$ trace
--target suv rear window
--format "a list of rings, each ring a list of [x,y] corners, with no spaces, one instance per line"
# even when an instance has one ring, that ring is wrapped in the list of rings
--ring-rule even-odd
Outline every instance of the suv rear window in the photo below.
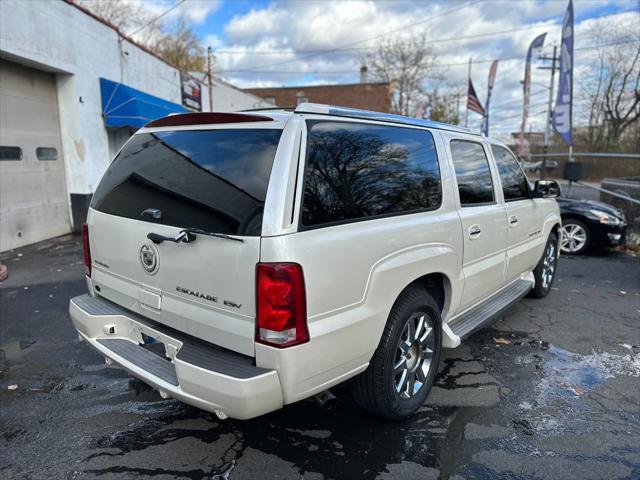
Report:
[[[307,227],[350,222],[385,216],[404,214],[436,209],[440,206],[442,197],[439,164],[432,135],[428,131],[401,127],[341,122],[316,121],[308,123],[309,130],[304,185],[304,196],[302,214],[302,225]]]
[[[194,227],[218,233],[252,236],[259,236],[261,232],[263,208],[269,179],[276,150],[282,131],[278,129],[229,129],[216,130],[165,131],[135,135],[124,147],[111,164],[100,183],[92,199],[91,207],[102,212],[128,218],[181,227]],[[161,210],[161,218],[152,219],[141,214],[148,209]]]

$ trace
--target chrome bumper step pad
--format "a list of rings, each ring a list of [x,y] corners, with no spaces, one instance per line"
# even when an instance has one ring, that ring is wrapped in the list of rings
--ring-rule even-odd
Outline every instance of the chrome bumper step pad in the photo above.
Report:
[[[115,315],[122,316],[138,322],[181,342],[182,346],[176,355],[177,359],[200,368],[240,379],[248,379],[262,375],[271,371],[267,369],[256,366],[254,358],[208,343],[152,320],[122,307],[106,299],[85,294],[71,299],[73,303],[87,314],[94,316],[102,316]],[[154,353],[128,340],[114,338],[96,340],[110,350],[133,363],[174,385],[178,385],[176,377],[174,364]],[[159,374],[154,373],[152,368],[156,369]]]
[[[130,341],[122,339],[98,339],[97,342],[116,354],[129,362],[134,364],[155,376],[175,386],[179,384],[176,373],[174,364],[168,358],[164,359],[160,356]]]

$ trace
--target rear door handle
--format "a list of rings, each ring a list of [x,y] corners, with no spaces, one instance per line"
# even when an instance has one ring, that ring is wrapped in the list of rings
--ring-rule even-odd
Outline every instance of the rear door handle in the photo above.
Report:
[[[518,219],[515,215],[511,215],[508,220],[509,221],[509,225],[512,227],[516,226],[518,223]]]
[[[470,239],[476,239],[480,236],[482,231],[480,226],[476,224],[470,226],[468,230],[468,234]]]

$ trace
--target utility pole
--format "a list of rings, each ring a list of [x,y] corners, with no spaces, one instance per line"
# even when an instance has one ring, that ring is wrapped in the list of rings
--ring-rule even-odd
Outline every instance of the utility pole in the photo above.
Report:
[[[549,90],[549,95],[547,108],[546,121],[544,136],[544,145],[543,149],[544,155],[542,162],[542,170],[541,175],[542,179],[546,179],[546,172],[547,156],[549,145],[551,120],[553,96],[554,92],[554,79],[556,67],[557,55],[557,46],[554,45],[552,57],[539,57],[540,60],[552,61],[551,67],[538,67],[539,69],[546,70],[551,70]]]
[[[207,61],[208,81],[208,85],[209,107],[209,111],[211,112],[213,111],[213,107],[212,84],[212,75],[211,64],[212,48],[210,45],[207,50]]]

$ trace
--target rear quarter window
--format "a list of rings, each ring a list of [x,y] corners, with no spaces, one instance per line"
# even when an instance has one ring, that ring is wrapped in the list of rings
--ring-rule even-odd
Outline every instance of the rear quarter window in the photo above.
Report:
[[[259,236],[261,232],[263,207],[275,153],[282,131],[278,129],[229,129],[219,130],[168,131],[137,134],[127,143],[108,168],[93,197],[91,207],[99,211],[123,217],[186,228],[193,227],[219,233],[254,236]],[[154,219],[141,215],[147,209],[160,209],[161,217]]]
[[[479,143],[463,140],[452,140],[450,143],[451,154],[454,165],[461,207],[483,205],[495,203],[494,190],[489,163],[484,150],[483,146]]]
[[[326,225],[358,221],[384,216],[397,215],[435,209],[440,206],[442,198],[440,172],[435,146],[431,133],[425,130],[388,126],[330,121],[309,121],[308,126],[308,140],[304,184],[304,196],[301,219],[302,227],[311,228]]]

